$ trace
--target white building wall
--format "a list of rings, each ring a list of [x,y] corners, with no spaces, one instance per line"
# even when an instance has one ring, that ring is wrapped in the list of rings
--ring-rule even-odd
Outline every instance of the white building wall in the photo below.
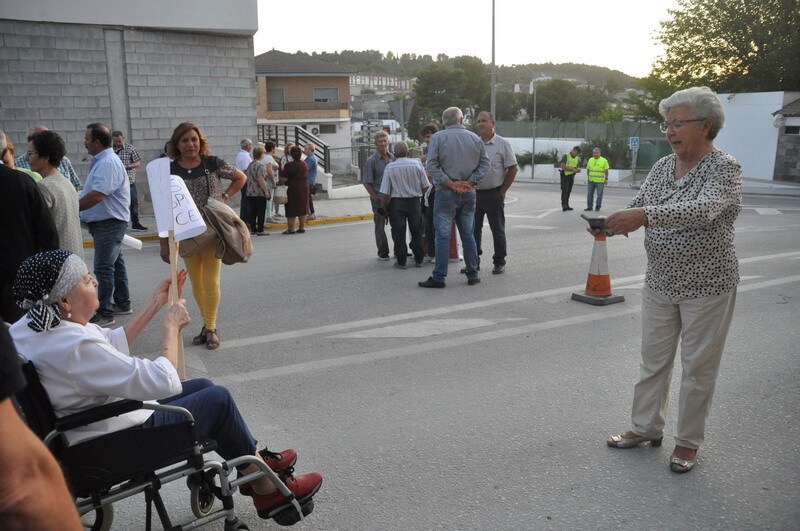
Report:
[[[761,93],[733,94],[718,94],[725,113],[725,125],[715,140],[716,147],[728,152],[738,160],[742,167],[742,177],[770,180],[773,178],[779,129],[773,126],[773,113],[785,105],[785,92],[765,92]]]
[[[151,22],[160,18],[161,2],[148,1],[124,4],[113,10],[97,1],[55,2],[48,0],[31,0],[4,5],[0,15],[0,126],[20,149],[24,150],[27,129],[36,124],[42,124],[57,132],[64,138],[70,158],[82,181],[86,176],[89,158],[83,145],[85,125],[99,121],[124,132],[128,141],[136,147],[145,163],[161,154],[165,142],[179,122],[192,121],[202,127],[214,153],[231,162],[238,151],[241,138],[256,135],[255,80],[253,43],[255,0],[242,3],[249,13],[245,26],[230,30],[225,24],[233,25],[220,7],[206,0],[202,0],[190,10],[204,13],[185,17],[185,24],[179,28],[158,28]],[[145,170],[137,171],[140,199],[144,213],[150,208]],[[86,16],[82,23],[48,22],[55,19],[76,20],[74,9]],[[179,19],[166,17],[166,24],[179,24]],[[135,20],[148,27],[132,27]],[[204,32],[192,31],[193,27],[202,27]],[[116,18],[124,14],[124,24]]]

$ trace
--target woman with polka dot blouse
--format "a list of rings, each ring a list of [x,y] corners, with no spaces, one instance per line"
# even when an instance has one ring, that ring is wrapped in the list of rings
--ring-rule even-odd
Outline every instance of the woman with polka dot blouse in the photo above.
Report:
[[[741,167],[732,156],[715,148],[713,140],[724,124],[724,113],[716,94],[706,87],[693,87],[675,93],[660,102],[659,110],[666,121],[660,125],[674,151],[654,165],[641,189],[628,208],[614,213],[605,220],[610,231],[626,234],[645,226],[645,245],[648,261],[642,296],[642,358],[639,381],[635,386],[630,431],[609,437],[607,445],[618,448],[632,448],[647,442],[660,447],[663,435],[671,375],[678,344],[680,339],[682,369],[675,448],[670,459],[671,471],[681,473],[691,471],[697,463],[697,451],[704,439],[705,425],[734,308],[739,277],[733,226],[741,207]]]

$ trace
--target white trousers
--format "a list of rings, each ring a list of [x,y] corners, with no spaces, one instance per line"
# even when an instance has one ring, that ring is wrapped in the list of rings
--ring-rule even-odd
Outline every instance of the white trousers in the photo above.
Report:
[[[736,289],[724,294],[702,298],[670,299],[645,286],[642,291],[642,339],[640,379],[635,386],[631,419],[633,431],[641,436],[660,437],[664,429],[673,364],[680,338],[682,374],[679,399],[676,444],[693,449],[698,449],[704,439],[705,422],[711,403],[720,364],[735,305]]]

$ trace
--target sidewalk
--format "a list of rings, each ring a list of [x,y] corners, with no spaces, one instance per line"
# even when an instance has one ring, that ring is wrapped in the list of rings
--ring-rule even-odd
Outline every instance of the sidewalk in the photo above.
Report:
[[[316,219],[305,222],[309,226],[341,222],[371,220],[373,215],[369,198],[343,199],[323,199],[323,195],[314,199]],[[150,230],[144,231],[133,231],[128,229],[127,234],[144,242],[158,241],[155,218],[153,214],[139,215],[140,223]],[[287,229],[286,217],[279,217],[276,224],[266,224],[265,229],[269,232]],[[84,225],[83,232],[84,247],[92,247],[94,242],[88,230]],[[233,209],[238,213],[239,205],[232,205]]]

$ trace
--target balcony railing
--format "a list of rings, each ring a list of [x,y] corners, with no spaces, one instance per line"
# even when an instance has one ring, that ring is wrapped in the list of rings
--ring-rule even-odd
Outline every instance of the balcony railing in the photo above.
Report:
[[[325,172],[330,172],[330,149],[328,144],[318,137],[313,135],[301,127],[293,125],[272,124],[274,125],[257,125],[257,138],[259,142],[265,142],[270,139],[274,140],[278,146],[283,146],[290,141],[298,145],[303,146],[307,143],[312,142],[316,146],[315,152],[318,162],[323,168]]]
[[[327,110],[348,110],[350,105],[346,102],[330,101],[326,102],[267,102],[267,109],[270,112],[285,111],[304,111]]]

